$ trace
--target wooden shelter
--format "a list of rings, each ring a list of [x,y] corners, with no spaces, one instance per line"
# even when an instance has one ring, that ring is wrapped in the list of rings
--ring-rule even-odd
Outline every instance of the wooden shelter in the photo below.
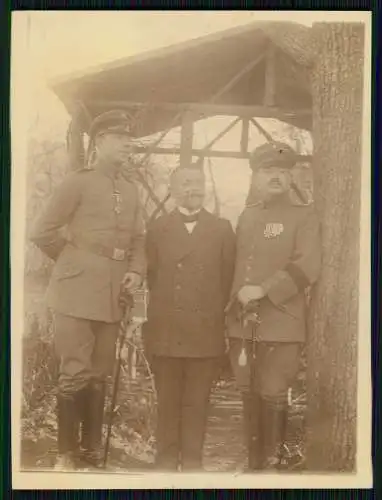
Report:
[[[309,62],[310,28],[295,23],[283,22],[256,22],[158,50],[146,52],[141,55],[120,60],[77,74],[70,75],[52,82],[51,87],[73,117],[80,111],[82,127],[86,133],[88,121],[107,109],[124,108],[140,118],[136,131],[136,137],[147,136],[182,124],[182,155],[190,150],[192,123],[199,119],[217,115],[233,116],[243,121],[243,135],[241,147],[234,157],[247,157],[246,142],[248,121],[257,117],[276,118],[300,128],[310,130],[312,125],[312,105],[309,72]]]
[[[152,154],[177,154],[180,158],[180,166],[189,163],[193,157],[249,158],[248,144],[249,128],[255,126],[270,142],[272,138],[256,119],[260,117],[275,118],[301,129],[312,130],[312,101],[310,83],[310,28],[292,22],[256,22],[175,45],[120,60],[77,74],[70,75],[52,82],[51,88],[63,103],[73,119],[70,131],[82,134],[86,133],[92,120],[102,112],[112,109],[126,109],[135,118],[135,136],[140,139],[159,132],[159,138],[147,145],[136,146],[136,152],[141,153],[147,158]],[[193,147],[193,125],[196,121],[217,115],[232,116],[232,122],[201,150]],[[212,146],[239,122],[242,126],[240,145],[233,151],[218,151]],[[165,135],[175,126],[181,126],[181,140],[177,147],[164,147],[160,144]],[[303,161],[311,159],[304,155]]]

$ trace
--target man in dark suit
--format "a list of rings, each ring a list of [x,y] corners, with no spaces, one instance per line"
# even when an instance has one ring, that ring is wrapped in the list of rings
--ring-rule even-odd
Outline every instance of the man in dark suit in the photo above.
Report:
[[[261,145],[253,154],[250,163],[253,173],[252,182],[259,194],[259,201],[246,208],[239,218],[237,230],[237,255],[231,302],[227,319],[230,342],[230,357],[238,385],[243,392],[244,416],[249,447],[249,469],[271,469],[278,466],[282,457],[287,415],[287,394],[298,371],[300,348],[305,339],[305,289],[317,281],[320,272],[321,260],[321,247],[319,223],[313,207],[293,204],[289,196],[292,178],[291,171],[298,158],[288,145],[281,143]],[[256,304],[260,325],[243,322],[243,313]],[[250,378],[251,361],[253,363],[252,384]],[[253,359],[251,346],[256,354]]]
[[[74,459],[77,449],[79,423],[82,422],[82,456],[94,465],[100,465],[102,448],[101,444],[105,393],[105,378],[112,370],[119,324],[123,314],[118,301],[122,281],[132,293],[140,283],[145,273],[144,230],[137,187],[122,175],[124,162],[128,161],[131,148],[130,120],[123,113],[111,111],[101,115],[94,121],[89,135],[96,148],[96,159],[92,167],[71,173],[59,187],[33,229],[31,239],[41,250],[55,261],[47,296],[48,305],[55,311],[55,327],[54,344],[59,363],[57,408],[58,414],[58,446],[57,469],[73,469],[76,465]],[[66,239],[61,231],[64,227],[69,231]]]
[[[217,376],[222,357],[225,351],[224,329],[225,325],[224,309],[229,297],[233,273],[235,246],[234,233],[229,222],[213,215],[202,208],[205,194],[205,180],[203,171],[198,168],[177,168],[171,179],[171,190],[178,207],[171,213],[160,217],[147,228],[147,252],[149,297],[148,320],[144,328],[154,373],[158,398],[157,445],[157,468],[176,471],[179,466],[184,470],[196,470],[202,467],[202,453],[210,392],[213,383]]]

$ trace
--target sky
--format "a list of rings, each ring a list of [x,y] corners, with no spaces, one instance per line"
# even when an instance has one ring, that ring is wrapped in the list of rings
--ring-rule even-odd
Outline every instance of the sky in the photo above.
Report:
[[[252,22],[264,18],[259,12],[251,11],[198,12],[188,11],[173,12],[155,11],[150,12],[134,11],[128,12],[96,11],[42,12],[29,13],[29,45],[36,69],[40,76],[47,77],[71,71],[118,58],[136,54],[143,51],[154,49]],[[300,16],[299,22],[310,24],[305,15]],[[270,13],[264,17],[269,20]]]
[[[86,11],[27,11],[14,13],[13,18],[15,37],[15,50],[19,55],[19,69],[16,73],[18,78],[27,84],[27,89],[32,133],[38,134],[42,128],[44,133],[52,133],[62,123],[67,121],[66,113],[61,105],[47,87],[49,79],[117,59],[135,55],[145,51],[159,48],[259,20],[281,19],[277,12],[236,11],[197,12],[193,11]],[[309,25],[311,21],[304,12],[293,13],[293,20]],[[58,126],[51,127],[53,120]],[[36,128],[36,119],[39,123]]]

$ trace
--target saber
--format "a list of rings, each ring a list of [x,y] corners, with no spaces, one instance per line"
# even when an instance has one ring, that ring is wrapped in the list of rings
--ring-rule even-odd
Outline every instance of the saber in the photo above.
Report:
[[[249,370],[250,381],[249,385],[250,395],[250,406],[249,417],[250,433],[249,440],[250,438],[249,447],[249,466],[251,470],[254,466],[255,454],[255,439],[257,439],[257,425],[255,433],[254,428],[254,403],[256,399],[254,396],[255,364],[256,348],[255,350],[256,334],[257,327],[260,323],[258,312],[259,308],[259,304],[258,301],[250,301],[244,309],[243,314],[243,325],[245,328],[249,322],[251,330]]]
[[[115,365],[114,374],[113,390],[112,391],[111,405],[108,422],[104,453],[103,468],[106,468],[109,451],[112,425],[115,414],[116,405],[119,386],[122,359],[121,354],[125,343],[128,330],[128,326],[132,323],[132,312],[134,305],[134,299],[132,295],[124,291],[120,296],[119,302],[124,312],[123,317],[120,323],[118,340],[116,348],[116,357],[117,361]]]

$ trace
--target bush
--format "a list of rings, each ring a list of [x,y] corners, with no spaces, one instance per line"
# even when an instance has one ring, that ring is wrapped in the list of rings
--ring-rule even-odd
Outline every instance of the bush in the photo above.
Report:
[[[23,339],[23,377],[21,423],[22,440],[36,442],[40,440],[49,439],[55,440],[57,428],[55,412],[55,403],[57,366],[53,350],[52,340],[54,324],[54,315],[48,310],[45,316],[32,315],[27,322],[28,328]],[[151,461],[153,454],[153,440],[155,417],[156,397],[153,377],[143,352],[143,347],[140,336],[139,327],[132,338],[128,340],[129,359],[122,362],[118,398],[113,421],[112,434],[112,445],[117,448],[123,448],[126,453],[142,460]],[[106,405],[106,424],[110,416],[110,396],[112,392],[113,376],[108,381],[108,395]]]

